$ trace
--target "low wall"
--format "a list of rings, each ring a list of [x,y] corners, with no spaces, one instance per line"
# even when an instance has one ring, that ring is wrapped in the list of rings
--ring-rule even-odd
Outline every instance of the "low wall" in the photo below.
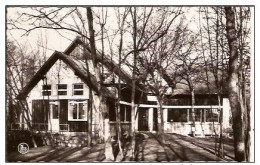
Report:
[[[175,133],[183,135],[188,135],[192,133],[192,124],[190,121],[189,123],[185,122],[166,122],[165,125],[165,132],[168,133]],[[220,131],[220,127],[219,123],[214,123],[214,126],[212,122],[207,122],[203,123],[197,122],[199,123],[195,123],[195,135],[198,136],[206,136],[215,135],[215,131],[218,135]]]

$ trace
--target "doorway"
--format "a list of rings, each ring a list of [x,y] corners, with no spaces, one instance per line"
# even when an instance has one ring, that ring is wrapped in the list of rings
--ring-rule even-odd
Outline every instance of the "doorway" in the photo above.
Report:
[[[148,109],[146,108],[141,108],[139,109],[138,118],[138,131],[148,131]]]
[[[56,102],[50,103],[50,116],[49,129],[53,131],[54,132],[59,132],[59,105],[57,101]]]

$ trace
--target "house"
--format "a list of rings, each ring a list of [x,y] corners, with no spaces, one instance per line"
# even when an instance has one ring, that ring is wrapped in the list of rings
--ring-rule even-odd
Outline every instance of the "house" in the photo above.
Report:
[[[221,109],[223,114],[222,129],[227,130],[231,128],[230,121],[230,117],[231,115],[229,101],[226,95],[222,95],[221,104],[219,108],[217,98],[217,94],[196,94],[195,96],[196,100],[194,108],[195,114],[195,128],[193,128],[192,112],[191,99],[191,94],[177,94],[172,96],[170,95],[166,96],[163,107],[164,128],[164,132],[169,133],[175,133],[185,135],[192,135],[192,129],[195,129],[195,136],[211,136],[216,134],[219,135],[220,131],[220,125]],[[140,109],[138,115],[138,131],[157,131],[157,118],[158,114],[157,110],[158,106],[154,103],[156,99],[154,96],[148,96],[148,100],[150,104],[140,104]]]
[[[63,52],[54,52],[52,56],[45,62],[25,87],[19,94],[17,98],[27,100],[32,114],[31,122],[34,129],[41,131],[49,131],[54,133],[83,134],[92,131],[93,136],[96,135],[100,125],[99,113],[96,107],[98,104],[96,98],[98,94],[98,82],[91,69],[91,65],[87,68],[82,56],[83,53],[90,55],[90,49],[77,37],[68,48]],[[222,95],[221,106],[218,106],[215,94],[206,95],[200,94],[195,95],[196,99],[195,107],[195,127],[192,127],[190,95],[186,94],[178,94],[176,95],[167,95],[163,105],[164,131],[168,133],[176,133],[186,135],[190,135],[193,129],[196,131],[196,135],[203,136],[219,134],[220,128],[219,120],[221,109],[223,110],[223,129],[229,128],[230,109],[228,100],[226,96]],[[109,114],[108,114],[111,136],[116,136],[116,98],[118,86],[117,81],[118,76],[122,81],[121,88],[122,97],[120,101],[120,121],[123,131],[127,132],[131,131],[131,92],[132,84],[131,76],[123,68],[119,69],[118,65],[112,60],[106,57],[102,60],[106,72],[104,80],[104,87],[101,91],[105,97],[105,101]],[[136,82],[135,112],[136,116],[135,131],[157,131],[158,117],[156,101],[156,97],[143,89],[145,89],[143,84]],[[77,50],[77,46],[84,46],[88,50],[84,52]],[[97,52],[97,60],[101,63],[101,55]]]

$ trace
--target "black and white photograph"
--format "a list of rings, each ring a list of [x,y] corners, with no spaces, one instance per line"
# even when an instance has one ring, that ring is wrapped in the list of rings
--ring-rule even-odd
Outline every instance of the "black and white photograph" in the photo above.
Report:
[[[68,6],[21,6],[5,5],[5,13],[5,129],[5,163],[30,162],[38,163],[83,162],[128,162],[135,163],[146,162],[205,163],[255,162],[255,105],[254,101],[255,51],[255,5],[249,5],[188,5],[176,6],[172,5],[158,6],[154,5],[126,6],[82,6],[78,5]]]

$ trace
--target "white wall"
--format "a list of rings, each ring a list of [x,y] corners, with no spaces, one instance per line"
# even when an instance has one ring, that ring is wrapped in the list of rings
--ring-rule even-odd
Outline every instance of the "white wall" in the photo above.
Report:
[[[57,61],[52,68],[48,71],[46,75],[47,79],[47,84],[51,84],[52,85],[51,92],[51,96],[49,96],[50,101],[51,100],[68,99],[88,99],[89,97],[89,89],[87,85],[82,82],[66,64],[61,61]],[[42,80],[38,82],[38,83],[32,90],[29,94],[28,101],[30,110],[31,112],[32,104],[32,100],[35,100],[48,99],[48,96],[42,96],[42,88],[43,82]],[[73,95],[73,84],[76,83],[83,83],[84,85],[84,94],[82,95],[76,95],[78,96]],[[57,95],[57,84],[67,84],[67,95]],[[60,64],[61,62],[61,68],[60,66],[59,68]],[[60,67],[60,72],[59,70]]]
[[[167,133],[175,133],[185,135],[191,134],[191,132],[192,122],[167,122],[168,114],[168,110],[166,107],[164,110],[163,108],[164,126],[164,131]],[[199,135],[197,136],[214,135],[216,131],[217,134],[221,133],[220,132],[220,124],[215,122],[213,125],[213,122],[195,122],[195,130],[196,130],[195,134]],[[223,130],[227,128],[231,128],[231,126],[229,123],[229,119],[231,115],[230,108],[230,104],[228,98],[223,98]],[[148,111],[149,117],[148,119],[149,123],[148,123],[150,132],[152,130],[153,120],[153,108],[149,108]]]

